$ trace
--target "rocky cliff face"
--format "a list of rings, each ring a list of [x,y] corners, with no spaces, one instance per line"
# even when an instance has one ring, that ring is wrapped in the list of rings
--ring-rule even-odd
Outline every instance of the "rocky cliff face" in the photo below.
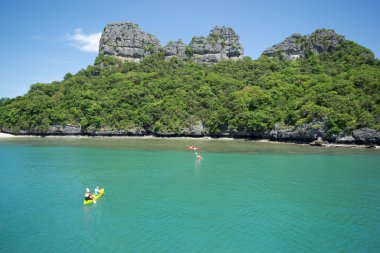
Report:
[[[164,46],[164,51],[166,59],[167,58],[177,57],[181,59],[185,59],[187,57],[186,52],[186,44],[184,43],[180,40],[179,40],[175,42],[172,41],[168,42],[166,46]]]
[[[380,145],[380,131],[366,128],[355,130],[352,135],[346,136],[332,137],[328,135],[326,126],[323,122],[319,122],[320,126],[315,129],[315,122],[312,124],[307,124],[300,126],[287,129],[278,129],[268,130],[264,133],[229,131],[225,131],[212,137],[250,138],[251,139],[269,139],[275,141],[285,142],[306,143],[312,142],[311,145],[322,146],[330,143],[328,142],[339,144],[362,145],[370,146],[375,145]],[[210,136],[209,130],[204,126],[202,122],[199,122],[189,128],[183,128],[179,133],[165,132],[157,132],[150,129],[144,129],[139,127],[135,127],[127,130],[97,129],[83,129],[78,125],[56,125],[50,126],[47,131],[42,131],[34,128],[19,130],[0,128],[0,132],[18,135],[55,136],[68,136],[72,135],[91,136],[139,136],[152,135],[160,137],[172,137],[176,136],[191,137],[201,137]]]
[[[213,29],[212,29],[207,37],[202,36],[198,37],[194,36],[192,40],[189,45],[192,55],[194,61],[201,62],[215,62],[219,61],[223,59],[242,59],[244,52],[242,47],[239,41],[239,36],[235,33],[233,29],[228,27],[219,27],[217,26]]]
[[[99,47],[99,53],[103,53],[107,55],[115,56],[123,60],[132,61],[138,61],[145,56],[155,52],[158,52],[160,48],[160,41],[153,35],[146,33],[140,29],[138,25],[128,22],[119,22],[110,24],[105,27],[100,40]]]
[[[299,34],[293,34],[289,37],[288,37],[283,41],[265,50],[261,55],[272,56],[277,56],[283,60],[292,60],[297,59],[304,56],[309,52],[316,53],[320,53],[326,51],[331,52],[336,48],[344,41],[344,37],[337,34],[334,30],[328,29],[319,29],[312,33],[313,34],[303,36]]]
[[[302,52],[300,40],[302,37],[301,35],[296,33],[297,34],[293,34],[289,37],[288,37],[283,41],[265,50],[262,54],[265,55],[273,57],[274,56],[278,56],[282,59],[284,60],[288,60],[297,59],[303,55],[303,50]]]
[[[190,58],[197,62],[204,62],[209,63],[216,62],[223,59],[242,59],[244,51],[239,41],[239,37],[232,28],[226,27],[220,27],[216,26],[207,37],[194,37],[188,46],[180,40],[174,42],[172,41],[163,47],[161,47],[159,40],[154,36],[144,32],[140,29],[138,25],[128,22],[120,22],[111,24],[105,27],[100,40],[99,49],[99,53],[115,56],[123,60],[132,61],[139,61],[147,55],[160,51],[164,52],[166,58],[177,57],[181,59]]]

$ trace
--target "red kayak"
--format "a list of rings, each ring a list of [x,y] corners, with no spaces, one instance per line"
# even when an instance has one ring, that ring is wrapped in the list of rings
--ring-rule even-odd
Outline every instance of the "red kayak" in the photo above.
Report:
[[[188,150],[197,150],[200,148],[193,146],[186,146],[185,149]]]

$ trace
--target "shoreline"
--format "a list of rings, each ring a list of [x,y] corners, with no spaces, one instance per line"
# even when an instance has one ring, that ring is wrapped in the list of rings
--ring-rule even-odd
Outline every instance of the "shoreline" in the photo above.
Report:
[[[255,140],[247,139],[243,139],[228,137],[221,137],[219,138],[207,136],[203,137],[163,137],[151,135],[135,136],[101,136],[79,135],[49,135],[45,136],[37,135],[15,135],[7,133],[0,132],[0,139],[25,138],[77,138],[81,139],[92,138],[98,138],[121,139],[170,139],[187,140],[185,139],[194,140],[217,140],[226,141],[243,140],[257,142],[266,143],[283,144],[281,143],[288,144],[292,144],[306,146],[313,146],[309,143],[285,142],[278,141],[274,141],[267,139],[259,139]],[[333,143],[327,143],[329,144],[324,144],[317,146],[323,148],[349,148],[370,149],[368,148],[375,149],[380,149],[380,146],[374,145],[345,144]]]
[[[21,137],[16,135],[5,133],[0,132],[0,139],[3,138],[16,138]]]

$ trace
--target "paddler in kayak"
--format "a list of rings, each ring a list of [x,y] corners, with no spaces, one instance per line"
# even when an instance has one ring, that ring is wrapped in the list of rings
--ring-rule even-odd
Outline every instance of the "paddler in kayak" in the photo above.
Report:
[[[97,185],[94,191],[95,195],[99,195],[99,192],[100,190],[98,186]]]
[[[196,158],[197,160],[201,160],[202,158],[200,154],[196,153],[194,154],[196,154]]]
[[[86,200],[92,200],[93,199],[91,193],[90,194],[90,189],[88,188],[86,188],[85,199]]]

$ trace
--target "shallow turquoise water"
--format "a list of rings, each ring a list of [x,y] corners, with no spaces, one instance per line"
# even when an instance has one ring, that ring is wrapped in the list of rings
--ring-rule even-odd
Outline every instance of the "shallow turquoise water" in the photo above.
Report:
[[[0,202],[0,252],[380,252],[380,152],[376,150],[323,149],[297,145],[260,143],[239,141],[175,140],[44,138],[0,139],[0,182],[3,192]],[[83,194],[86,187],[93,189],[96,185],[105,187],[106,193],[95,205],[83,206]],[[196,161],[194,152],[184,151],[183,146],[193,144],[201,147],[204,160]]]

